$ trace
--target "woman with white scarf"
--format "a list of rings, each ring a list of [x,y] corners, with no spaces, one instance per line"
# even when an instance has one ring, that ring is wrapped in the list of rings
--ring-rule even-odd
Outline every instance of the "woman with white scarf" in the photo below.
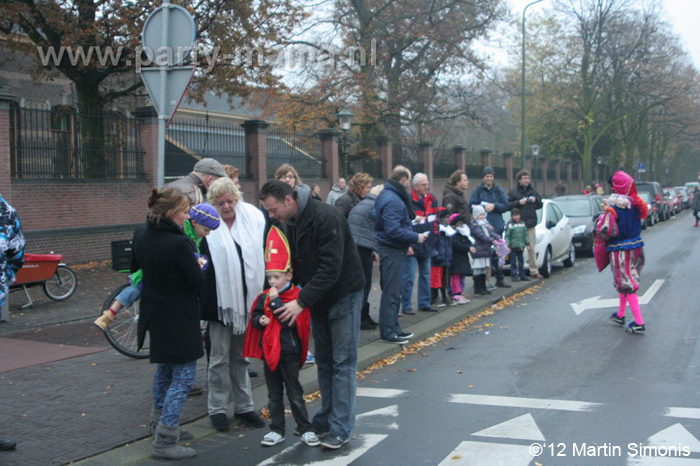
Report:
[[[219,432],[229,429],[228,405],[232,398],[234,407],[234,417],[250,427],[264,427],[265,423],[254,410],[247,361],[243,356],[243,349],[250,308],[258,294],[262,292],[265,276],[264,247],[264,235],[265,223],[263,215],[256,207],[242,201],[242,195],[230,178],[222,178],[211,184],[208,193],[208,200],[218,211],[222,221],[220,228],[211,232],[201,247],[201,252],[211,257],[211,266],[208,271],[206,286],[200,300],[203,319],[210,321],[211,354],[208,371],[208,410],[212,424]]]

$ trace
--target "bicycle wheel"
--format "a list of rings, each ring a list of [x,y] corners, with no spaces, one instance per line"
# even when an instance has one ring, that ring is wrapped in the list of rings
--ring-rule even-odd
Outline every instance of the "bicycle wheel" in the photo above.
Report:
[[[109,343],[119,352],[127,356],[138,359],[144,359],[150,357],[150,344],[148,332],[146,335],[142,349],[138,352],[137,338],[137,334],[139,314],[139,299],[132,306],[122,308],[117,314],[114,321],[108,326],[104,333]],[[130,285],[128,283],[117,287],[103,303],[102,311],[109,309],[111,305],[122,290]]]
[[[63,264],[59,264],[52,278],[43,283],[43,288],[46,295],[51,299],[57,301],[62,301],[68,299],[76,290],[78,282],[77,276],[73,270]]]

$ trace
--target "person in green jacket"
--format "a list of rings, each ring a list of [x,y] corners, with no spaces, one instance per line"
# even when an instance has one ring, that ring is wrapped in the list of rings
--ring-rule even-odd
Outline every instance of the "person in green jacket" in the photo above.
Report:
[[[183,229],[186,235],[195,242],[198,253],[202,238],[208,235],[211,230],[217,229],[220,223],[220,218],[218,213],[214,207],[208,204],[198,204],[191,208],[189,214],[189,218],[185,223]],[[131,286],[126,287],[115,299],[108,310],[105,310],[94,323],[98,327],[103,331],[114,321],[117,314],[120,310],[131,305],[140,298],[142,286],[141,280],[143,275],[142,270],[139,270],[130,276]],[[198,256],[198,260],[201,266],[206,269],[205,263],[209,260],[203,256]]]
[[[511,271],[511,278],[513,282],[521,281],[529,281],[525,273],[524,264],[523,251],[529,244],[529,238],[527,229],[525,225],[521,220],[520,210],[514,207],[511,211],[511,220],[507,225],[505,231],[505,238],[511,251],[511,257],[510,261]]]

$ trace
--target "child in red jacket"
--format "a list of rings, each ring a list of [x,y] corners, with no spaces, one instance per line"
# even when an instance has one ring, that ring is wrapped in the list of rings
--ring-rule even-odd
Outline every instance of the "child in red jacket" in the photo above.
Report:
[[[270,287],[258,296],[253,305],[246,335],[244,350],[244,356],[262,359],[264,363],[264,372],[268,393],[268,407],[271,419],[270,432],[264,436],[261,442],[262,446],[272,446],[284,441],[285,427],[284,402],[283,395],[286,390],[292,413],[297,425],[296,429],[301,435],[301,441],[310,446],[317,446],[321,443],[310,425],[303,395],[303,389],[299,381],[299,371],[306,359],[310,329],[310,311],[305,307],[294,322],[281,322],[274,311],[287,302],[296,300],[300,291],[299,287],[292,284],[291,256],[286,236],[274,225],[268,233],[265,252],[266,266],[266,274]]]

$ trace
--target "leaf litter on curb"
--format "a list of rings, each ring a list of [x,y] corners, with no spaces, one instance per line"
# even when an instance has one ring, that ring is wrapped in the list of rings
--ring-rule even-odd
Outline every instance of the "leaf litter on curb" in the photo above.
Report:
[[[400,352],[386,358],[380,359],[366,369],[357,373],[357,379],[361,381],[376,370],[393,364],[409,355],[415,354],[435,345],[450,337],[457,335],[470,327],[471,325],[485,317],[492,315],[497,311],[513,305],[523,298],[539,291],[542,286],[542,282],[502,300],[488,308],[478,313],[469,316],[426,339],[414,343],[406,347]],[[321,398],[320,390],[314,392],[303,396],[307,404]],[[416,371],[410,369],[406,372],[411,372]],[[486,326],[492,326],[492,324],[486,324]]]

